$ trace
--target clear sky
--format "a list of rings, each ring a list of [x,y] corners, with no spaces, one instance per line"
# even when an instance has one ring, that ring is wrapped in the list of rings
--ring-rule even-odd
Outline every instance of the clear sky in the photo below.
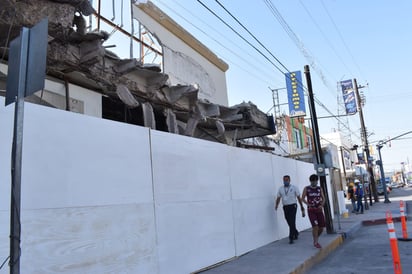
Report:
[[[395,137],[412,130],[412,91],[409,82],[411,76],[412,50],[412,1],[354,0],[250,0],[152,0],[155,4],[230,65],[227,74],[227,83],[230,106],[246,101],[251,101],[263,111],[271,110],[273,103],[271,89],[285,88],[284,72],[301,70],[305,86],[304,65],[311,65],[312,86],[318,102],[316,108],[318,117],[343,114],[343,108],[338,106],[338,98],[342,94],[337,82],[356,78],[366,101],[363,109],[365,122],[369,135],[369,142],[375,147],[377,141]],[[385,170],[401,170],[401,162],[409,162],[412,166],[412,134],[408,134],[383,147],[381,151]],[[350,129],[338,124],[337,118],[319,118],[319,133],[328,133],[340,127],[346,134],[350,134],[354,144],[361,145],[360,136],[360,120],[358,114],[340,118]],[[286,90],[279,90],[280,103],[287,103]],[[225,22],[247,40],[252,47],[221,21]],[[259,42],[254,39],[233,17],[237,19]],[[288,106],[282,106],[282,113],[288,114]],[[218,15],[221,20],[211,13],[205,6]]]

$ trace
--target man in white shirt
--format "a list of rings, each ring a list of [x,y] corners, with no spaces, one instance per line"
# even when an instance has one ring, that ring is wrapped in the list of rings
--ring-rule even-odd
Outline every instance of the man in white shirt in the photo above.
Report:
[[[289,244],[293,244],[293,240],[298,239],[299,232],[297,231],[296,226],[297,201],[299,202],[302,212],[302,217],[305,217],[305,213],[299,190],[298,188],[290,184],[290,176],[286,174],[283,178],[283,186],[280,187],[278,191],[277,196],[275,203],[275,210],[277,210],[280,200],[282,200],[284,215],[289,227]]]

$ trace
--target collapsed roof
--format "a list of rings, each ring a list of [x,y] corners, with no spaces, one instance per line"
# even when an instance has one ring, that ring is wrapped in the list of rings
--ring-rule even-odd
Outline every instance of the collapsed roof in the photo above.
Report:
[[[238,139],[267,135],[275,133],[273,118],[262,112],[252,103],[243,103],[230,107],[215,104],[198,97],[199,87],[195,85],[181,85],[171,86],[167,84],[168,75],[162,73],[159,66],[147,65],[136,59],[122,59],[104,47],[103,43],[109,36],[105,31],[88,32],[85,27],[83,17],[96,13],[88,0],[33,0],[27,1],[3,0],[0,17],[0,55],[7,58],[8,46],[11,40],[18,36],[22,27],[31,27],[45,17],[48,17],[49,28],[48,32],[49,38],[47,60],[47,75],[73,83],[103,94],[112,100],[121,103],[126,109],[140,109],[133,115],[140,115],[139,124],[154,129],[230,144],[235,144]]]

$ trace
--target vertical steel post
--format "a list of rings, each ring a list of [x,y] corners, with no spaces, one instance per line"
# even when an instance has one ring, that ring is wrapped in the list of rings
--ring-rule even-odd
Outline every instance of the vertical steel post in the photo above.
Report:
[[[28,53],[29,35],[30,33],[28,28],[23,28],[20,35],[19,70],[19,75],[17,89],[17,96],[15,104],[14,124],[12,150],[11,173],[12,181],[11,186],[10,239],[10,274],[20,274],[20,254],[21,222],[20,218],[21,200],[21,176],[22,154],[23,132],[24,106],[24,98],[26,89],[27,67]]]
[[[311,80],[309,66],[305,64],[304,71],[306,78],[309,96],[308,97],[309,105],[310,109],[312,126],[313,126],[314,142],[317,164],[319,165],[324,163],[323,158],[323,154],[321,150],[320,138],[319,133],[318,125],[313,93]],[[325,197],[325,205],[324,209],[327,233],[331,234],[335,232],[334,230],[330,204],[329,197],[326,180],[326,176],[325,175],[319,176],[320,180],[320,185],[324,193]]]
[[[377,147],[380,161],[379,162],[381,177],[381,182],[383,187],[384,195],[384,203],[389,203],[392,202],[388,199],[387,190],[386,182],[385,177],[383,166],[383,163],[381,153],[381,148],[384,146],[380,143],[378,143]]]
[[[134,6],[134,2],[136,1],[131,0],[130,3],[130,15],[131,25],[130,42],[130,59],[134,58],[133,57],[133,49],[134,31],[134,12],[133,10]],[[139,61],[143,62],[142,61],[141,58]],[[140,37],[139,38],[140,40]]]
[[[361,126],[361,136],[364,148],[366,155],[366,160],[365,162],[369,175],[371,189],[373,193],[375,201],[375,202],[379,202],[379,198],[377,194],[376,186],[373,173],[372,167],[370,161],[369,163],[370,155],[369,146],[367,136],[368,138],[367,133],[364,121],[362,106],[362,104],[356,79],[354,79],[354,87],[357,99],[357,102],[360,120]]]

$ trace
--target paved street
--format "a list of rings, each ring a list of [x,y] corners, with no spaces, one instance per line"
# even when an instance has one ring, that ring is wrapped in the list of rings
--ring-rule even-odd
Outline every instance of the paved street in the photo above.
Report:
[[[352,235],[334,252],[328,257],[306,273],[311,274],[348,273],[370,273],[381,274],[393,273],[394,269],[387,225],[382,223],[381,225],[373,225],[363,226]],[[403,273],[412,273],[412,240],[410,241],[398,241],[398,246]],[[392,202],[398,204],[400,197],[406,198],[408,196],[412,195],[412,187],[405,189],[397,189],[388,197]],[[394,223],[397,238],[402,238],[402,227],[399,221]],[[407,224],[409,234],[408,237],[412,239],[412,223],[410,220]]]
[[[389,235],[386,223],[385,213],[390,210],[395,221],[400,219],[399,200],[409,201],[409,217],[411,217],[412,204],[412,188],[394,189],[389,196],[390,203],[384,203],[383,196],[380,196],[380,203],[375,203],[363,214],[354,214],[350,213],[348,218],[335,218],[334,222],[335,234],[322,235],[320,241],[324,247],[320,250],[313,248],[310,230],[301,231],[298,241],[293,245],[289,245],[287,238],[269,244],[233,260],[201,272],[209,274],[228,274],[237,273],[252,274],[307,273],[311,274],[350,273],[383,273],[393,273],[392,255],[390,246]],[[412,265],[412,241],[398,241],[401,263],[404,273],[411,273]],[[402,237],[401,222],[394,222],[397,238]],[[407,223],[409,235],[412,239],[412,223],[409,219]]]
[[[347,240],[333,253],[319,264],[307,272],[309,274],[351,273],[367,273],[382,274],[393,273],[394,270],[390,245],[387,229],[387,224],[382,225],[368,226],[362,227],[351,237]],[[403,273],[412,273],[412,241],[398,241],[398,245]],[[397,238],[402,236],[400,223],[396,223],[395,226],[397,233]],[[411,231],[412,227],[409,221],[409,231]]]

